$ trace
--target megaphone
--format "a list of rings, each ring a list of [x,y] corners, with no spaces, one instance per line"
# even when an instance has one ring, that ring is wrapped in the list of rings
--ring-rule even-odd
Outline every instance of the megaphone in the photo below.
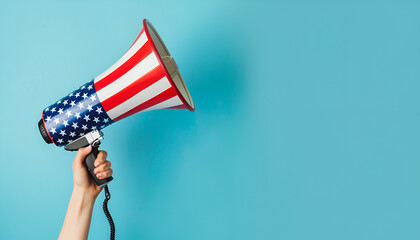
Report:
[[[42,118],[38,123],[39,130],[44,140],[48,143],[53,143],[58,146],[65,146],[65,150],[76,150],[89,144],[93,146],[92,153],[84,160],[89,172],[98,186],[105,186],[112,178],[101,180],[97,178],[93,172],[94,167],[93,163],[98,153],[98,146],[103,138],[100,130],[116,122],[136,113],[159,109],[187,109],[194,112],[195,107],[193,101],[174,60],[156,30],[148,20],[143,19],[143,28],[134,42],[124,55],[117,62],[104,72],[61,99],[44,109],[42,113]]]

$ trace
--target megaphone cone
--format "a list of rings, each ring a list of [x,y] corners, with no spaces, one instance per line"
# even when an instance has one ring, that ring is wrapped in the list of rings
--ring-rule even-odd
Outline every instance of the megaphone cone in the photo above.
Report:
[[[194,105],[190,95],[180,74],[177,66],[163,42],[150,22],[145,19],[143,22],[143,28],[135,41],[122,58],[106,71],[94,79],[94,84],[99,98],[105,110],[114,122],[138,112],[166,108],[185,108],[194,111]]]

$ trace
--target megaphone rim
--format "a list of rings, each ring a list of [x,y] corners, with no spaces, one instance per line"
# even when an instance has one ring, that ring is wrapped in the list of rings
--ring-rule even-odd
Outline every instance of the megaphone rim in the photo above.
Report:
[[[191,96],[180,73],[179,74],[180,77],[183,84],[184,85],[190,100],[191,100],[191,104],[189,104],[185,98],[176,85],[174,81],[170,75],[168,70],[167,69],[167,68],[163,62],[161,57],[153,40],[149,31],[148,25],[148,23],[152,29],[153,27],[153,29],[160,41],[163,46],[167,51],[170,55],[169,51],[158,33],[152,24],[148,19],[144,19],[143,22],[143,28],[145,32],[148,39],[150,39],[151,46],[153,50],[158,57],[157,58],[159,62],[159,63],[163,68],[168,79],[172,87],[174,88],[183,104],[189,111],[194,112],[195,110],[195,106]]]
[[[42,136],[47,143],[54,143],[54,145],[58,146],[53,139],[50,134],[46,127],[44,116],[44,111],[42,111],[42,125],[40,126],[39,122],[38,125],[39,131],[40,131]],[[52,142],[47,141],[44,137],[43,131],[44,131],[48,134],[47,135],[51,141]]]

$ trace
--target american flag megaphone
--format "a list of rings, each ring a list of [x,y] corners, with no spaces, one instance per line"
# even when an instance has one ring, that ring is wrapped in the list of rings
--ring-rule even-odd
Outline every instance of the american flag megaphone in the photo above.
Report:
[[[44,109],[42,113],[42,118],[38,123],[38,127],[43,138],[47,143],[53,143],[58,146],[65,146],[66,150],[74,151],[89,144],[93,146],[92,151],[84,160],[88,171],[97,185],[107,189],[107,185],[113,178],[99,179],[94,174],[94,162],[98,153],[98,147],[102,138],[101,130],[111,124],[135,113],[158,109],[187,109],[191,111],[195,109],[192,99],[176,64],[162,40],[150,22],[144,18],[143,28],[134,42],[124,55],[112,66],[104,72],[63,98]]]
[[[112,66],[104,72],[68,95],[44,109],[42,113],[42,118],[38,124],[43,139],[48,143],[53,143],[58,146],[63,146],[93,131],[102,129],[111,124],[135,113],[158,109],[165,109],[169,108],[195,110],[194,104],[177,66],[165,45],[153,26],[148,20],[143,19],[143,28],[135,41],[123,56]]]

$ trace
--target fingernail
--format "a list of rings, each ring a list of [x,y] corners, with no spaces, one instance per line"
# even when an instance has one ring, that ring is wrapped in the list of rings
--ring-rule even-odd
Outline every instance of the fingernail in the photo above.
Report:
[[[95,177],[99,178],[103,175],[100,173],[95,175],[97,176]]]

